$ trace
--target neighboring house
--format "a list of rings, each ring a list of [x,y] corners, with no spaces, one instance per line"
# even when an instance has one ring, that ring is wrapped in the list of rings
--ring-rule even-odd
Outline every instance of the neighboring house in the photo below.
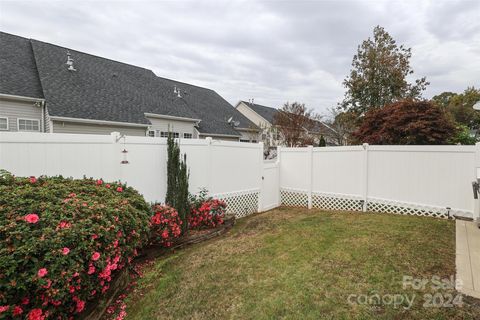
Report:
[[[274,124],[275,120],[274,119],[279,110],[274,108],[256,104],[252,102],[240,101],[236,106],[237,110],[262,129],[262,139],[265,145],[268,149],[272,149],[282,145],[283,143],[281,135]],[[308,133],[320,138],[323,135],[328,145],[335,145],[334,140],[332,137],[334,130],[324,123],[320,121],[316,121],[315,129]]]
[[[39,41],[0,32],[0,130],[7,131],[95,134],[109,134],[114,131],[127,135],[165,137],[170,129],[176,136],[182,138],[204,138],[209,136],[215,139],[238,141],[257,141],[261,130],[213,90],[159,77],[150,70]]]

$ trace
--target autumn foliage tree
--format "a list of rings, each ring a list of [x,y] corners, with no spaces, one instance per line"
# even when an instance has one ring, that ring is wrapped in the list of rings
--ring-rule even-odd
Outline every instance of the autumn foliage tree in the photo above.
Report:
[[[313,110],[306,108],[304,104],[295,102],[291,104],[287,102],[274,116],[274,124],[278,130],[285,144],[290,147],[296,147],[309,145],[313,145],[315,138],[312,134],[315,128],[317,119],[320,117],[314,113]]]
[[[375,26],[373,33],[373,38],[369,38],[362,43],[358,48],[357,54],[354,55],[350,75],[344,80],[343,84],[346,89],[345,97],[343,101],[340,105],[344,110],[352,111],[361,116],[370,109],[380,108],[387,104],[406,99],[421,99],[421,92],[425,90],[428,83],[425,77],[418,79],[413,83],[409,83],[407,77],[410,77],[414,72],[410,65],[411,49],[398,44],[383,27]]]
[[[457,130],[454,122],[442,108],[433,103],[426,101],[405,100],[391,104],[379,109],[372,109],[366,113],[362,124],[353,135],[360,143],[364,143],[386,145],[430,145],[449,144],[455,135]]]

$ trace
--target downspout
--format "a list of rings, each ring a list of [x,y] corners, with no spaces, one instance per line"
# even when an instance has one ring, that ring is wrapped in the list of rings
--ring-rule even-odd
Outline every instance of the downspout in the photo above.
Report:
[[[42,120],[41,118],[42,132],[45,133],[46,133],[45,121],[46,119],[46,102],[44,101],[41,102],[42,112]]]

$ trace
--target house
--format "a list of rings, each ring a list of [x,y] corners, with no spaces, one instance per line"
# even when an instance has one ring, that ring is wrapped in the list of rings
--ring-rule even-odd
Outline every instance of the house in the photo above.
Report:
[[[283,145],[282,137],[278,129],[275,125],[275,116],[279,111],[278,109],[253,103],[253,98],[250,102],[242,101],[238,102],[235,108],[246,117],[255,124],[262,130],[262,139],[266,148],[272,149]],[[315,121],[315,128],[308,133],[315,137],[318,144],[318,140],[322,135],[325,138],[327,145],[335,145],[334,139],[332,139],[334,130],[324,123],[320,121]]]
[[[127,64],[67,48],[6,33],[0,32],[0,130],[7,131],[95,134],[109,134],[114,131],[133,136],[165,137],[170,129],[175,136],[187,139],[211,137],[223,140],[254,142],[258,140],[260,129],[213,90],[156,76],[151,70]]]

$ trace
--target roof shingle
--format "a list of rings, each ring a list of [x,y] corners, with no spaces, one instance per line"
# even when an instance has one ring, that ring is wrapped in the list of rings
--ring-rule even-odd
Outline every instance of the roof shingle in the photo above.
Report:
[[[23,63],[24,69],[33,74],[38,74],[36,84],[31,77],[20,78],[15,70],[5,69],[7,76],[16,79],[12,82],[30,86],[37,85],[47,102],[49,114],[54,116],[143,124],[150,124],[144,113],[150,113],[197,119],[201,119],[198,129],[200,133],[209,134],[241,135],[226,121],[231,117],[240,123],[239,128],[256,128],[256,126],[213,90],[159,77],[150,70],[47,43],[9,35],[11,44],[9,49],[1,52],[1,58],[7,66],[15,54],[29,52],[32,64]],[[73,65],[76,71],[68,71],[67,51],[74,60]],[[1,91],[8,90],[1,80]],[[180,92],[180,98],[174,91],[175,86]],[[19,91],[18,95],[27,95]]]

